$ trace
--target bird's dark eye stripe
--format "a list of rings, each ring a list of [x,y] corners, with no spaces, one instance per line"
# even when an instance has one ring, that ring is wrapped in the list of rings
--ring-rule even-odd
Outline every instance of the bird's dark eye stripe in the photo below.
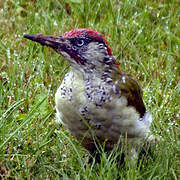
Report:
[[[84,45],[88,45],[86,44],[90,43],[91,40],[86,38],[73,38],[72,40],[71,38],[71,43],[76,46],[80,47]]]
[[[94,41],[97,42],[97,41],[97,40],[92,39],[88,38],[83,38],[85,37],[79,38],[81,37],[77,38],[70,38],[71,43],[73,46],[80,47],[84,45],[90,44],[89,43]],[[105,46],[107,45],[102,41],[98,41],[98,42],[102,45],[101,46],[103,46],[104,43],[104,45]]]

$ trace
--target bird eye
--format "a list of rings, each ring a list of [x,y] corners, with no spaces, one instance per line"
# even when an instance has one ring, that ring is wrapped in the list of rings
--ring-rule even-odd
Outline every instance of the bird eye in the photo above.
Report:
[[[84,40],[82,39],[80,39],[76,41],[76,45],[80,47],[84,45]]]

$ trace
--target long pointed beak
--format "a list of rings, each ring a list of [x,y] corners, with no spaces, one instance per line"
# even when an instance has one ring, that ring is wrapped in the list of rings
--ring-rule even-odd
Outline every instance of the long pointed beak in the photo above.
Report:
[[[42,45],[45,45],[50,47],[54,49],[58,49],[58,47],[60,47],[64,42],[64,38],[60,36],[59,37],[57,36],[49,36],[40,34],[34,35],[30,35],[26,34],[25,33],[24,38],[26,38],[39,43]]]

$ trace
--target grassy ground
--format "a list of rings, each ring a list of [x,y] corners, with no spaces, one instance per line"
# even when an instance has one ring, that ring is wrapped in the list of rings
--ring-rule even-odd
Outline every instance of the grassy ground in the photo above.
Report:
[[[61,178],[66,179],[160,179],[180,179],[180,0],[175,0],[146,1],[130,0],[111,0],[94,1],[72,0],[66,1],[60,0],[38,1],[32,0],[28,1],[24,0],[2,0],[0,3],[0,51],[0,179],[57,179]],[[136,77],[143,88],[144,92],[144,100],[148,109],[153,112],[154,120],[151,130],[156,134],[162,136],[164,140],[158,143],[156,147],[153,149],[154,159],[149,158],[146,163],[137,168],[126,166],[119,168],[113,158],[109,158],[104,153],[100,164],[88,164],[86,156],[87,152],[73,139],[65,128],[55,123],[54,94],[69,66],[61,57],[50,49],[29,41],[23,38],[23,33],[39,33],[57,35],[71,29],[79,28],[81,27],[92,28],[104,33],[117,59],[121,63],[121,68]]]

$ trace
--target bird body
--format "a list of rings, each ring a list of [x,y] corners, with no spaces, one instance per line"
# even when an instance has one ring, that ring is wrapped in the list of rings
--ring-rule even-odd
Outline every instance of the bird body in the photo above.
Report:
[[[87,150],[93,153],[96,149],[94,139],[91,132],[102,145],[106,140],[106,149],[109,150],[119,141],[120,136],[125,137],[130,141],[137,144],[142,140],[144,140],[151,136],[150,127],[152,120],[151,114],[147,112],[142,99],[142,92],[137,82],[129,75],[121,71],[118,64],[115,59],[103,35],[93,30],[85,29],[77,29],[58,36],[30,35],[25,35],[25,37],[32,40],[40,43],[43,45],[49,46],[68,60],[70,64],[70,71],[65,76],[61,84],[56,93],[55,97],[57,116],[58,121],[62,122],[69,130],[73,136],[77,138]]]
[[[152,119],[151,115],[147,113],[141,118],[139,114],[134,107],[126,105],[128,104],[126,97],[122,96],[121,89],[116,89],[116,83],[112,83],[108,84],[99,79],[84,79],[80,72],[76,72],[76,70],[70,70],[65,76],[63,81],[56,93],[55,99],[56,101],[57,119],[65,125],[70,131],[89,151],[93,151],[95,147],[94,146],[90,127],[92,128],[94,134],[101,143],[108,139],[106,149],[112,149],[114,144],[118,142],[120,135],[126,136],[133,141],[138,141],[143,138],[147,138],[150,133],[149,127],[151,123]],[[123,78],[126,78],[126,74],[118,77],[123,81]],[[88,124],[88,125],[83,121],[85,120]]]

